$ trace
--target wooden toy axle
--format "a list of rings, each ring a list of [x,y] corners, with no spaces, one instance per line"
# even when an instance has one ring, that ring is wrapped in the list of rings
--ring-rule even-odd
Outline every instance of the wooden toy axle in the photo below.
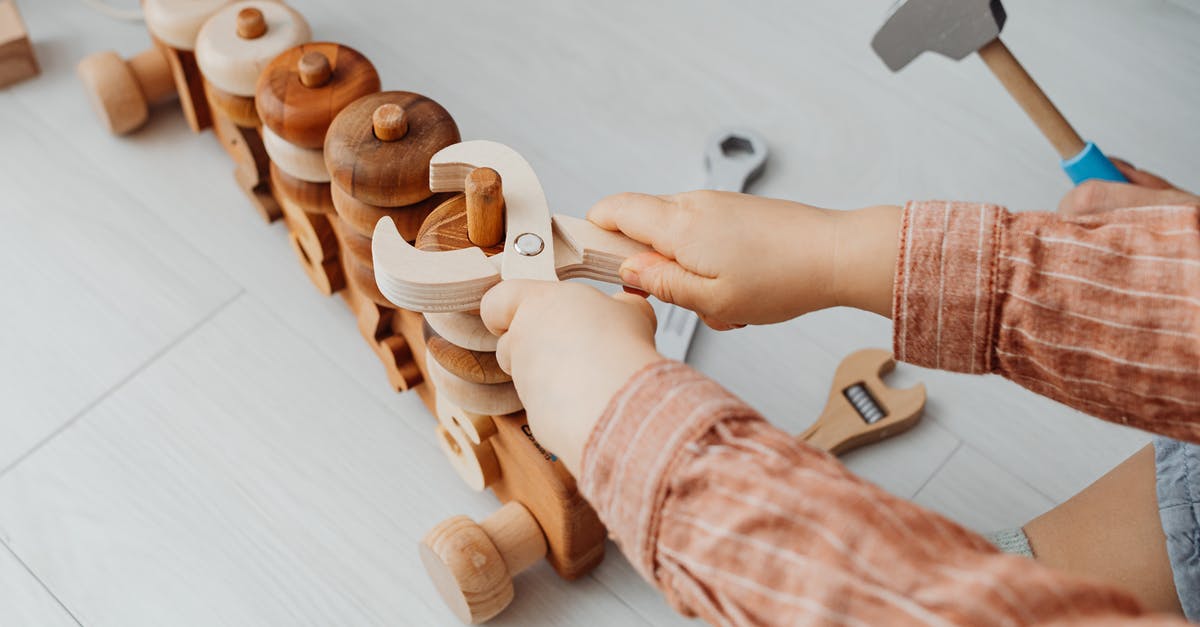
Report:
[[[469,625],[484,622],[497,615],[510,604],[514,596],[513,578],[543,558],[547,552],[546,540],[541,528],[530,512],[520,503],[511,501],[479,524],[462,515],[444,521],[431,530],[420,545],[421,559],[440,594],[458,618]]]
[[[0,88],[37,76],[40,71],[27,30],[13,0],[0,0]]]
[[[77,72],[97,114],[111,132],[120,135],[126,134],[143,126],[148,119],[151,107],[171,100],[178,95],[171,68],[165,55],[160,47],[154,46],[127,60],[112,51],[98,52],[84,58],[77,67]]]

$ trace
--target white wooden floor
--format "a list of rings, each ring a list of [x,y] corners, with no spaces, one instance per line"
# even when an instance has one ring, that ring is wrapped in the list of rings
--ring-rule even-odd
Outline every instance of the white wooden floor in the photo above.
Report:
[[[131,54],[148,43],[142,27],[109,21],[72,0],[22,0],[45,75],[0,95],[0,625],[451,625],[418,563],[415,544],[426,529],[450,514],[487,515],[496,502],[463,487],[433,444],[433,423],[413,396],[392,395],[344,306],[311,290],[287,246],[282,226],[263,226],[233,185],[231,164],[211,136],[192,136],[179,114],[164,113],[133,138],[110,138],[93,118],[72,71],[83,54],[107,47]],[[979,62],[923,58],[900,75],[889,75],[867,45],[889,1],[667,0],[657,2],[296,0],[319,38],[350,43],[378,64],[386,88],[424,92],[449,107],[467,136],[512,144],[534,163],[556,210],[579,215],[604,194],[626,190],[669,192],[699,186],[703,141],[720,125],[750,125],[770,139],[773,162],[756,192],[840,208],[932,197],[991,200],[1019,209],[1051,208],[1068,188],[1047,145]],[[968,378],[901,367],[895,384],[927,381],[931,396],[927,420],[911,434],[849,457],[850,467],[890,489],[983,531],[1018,524],[1062,501],[1143,445],[1147,436],[1094,421],[995,378]],[[1200,190],[1200,6],[1193,0],[1012,0],[1006,40],[1081,130],[1109,151]],[[692,361],[787,428],[798,432],[816,416],[837,361],[855,348],[890,345],[888,323],[857,312],[829,311],[784,325],[698,338]],[[600,570],[576,583],[561,582],[545,564],[519,578],[517,601],[497,625],[683,624],[613,550]]]

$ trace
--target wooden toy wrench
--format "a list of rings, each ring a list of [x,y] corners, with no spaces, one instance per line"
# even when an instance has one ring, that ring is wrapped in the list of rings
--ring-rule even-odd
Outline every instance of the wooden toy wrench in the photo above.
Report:
[[[705,186],[707,190],[742,192],[764,171],[768,156],[767,142],[760,135],[752,131],[741,129],[725,129],[713,136],[707,147],[705,158],[707,176]],[[685,362],[699,319],[697,314],[681,307],[653,300],[658,322],[656,334],[656,343],[659,353],[671,359]]]
[[[865,349],[853,353],[844,359],[837,369],[825,409],[815,423],[799,437],[807,443],[836,455],[883,440],[908,430],[919,422],[926,402],[926,390],[923,384],[907,389],[896,389],[886,385],[881,377],[896,366],[890,351],[878,349]]]
[[[506,236],[504,252],[489,258],[475,247],[445,252],[418,251],[401,236],[391,218],[384,217],[375,228],[372,246],[375,274],[381,293],[398,307],[420,312],[460,312],[478,309],[483,294],[503,279],[531,279],[552,281],[571,278],[588,278],[620,285],[618,270],[625,258],[651,249],[620,234],[604,230],[584,220],[561,215],[551,216],[543,190],[532,167],[515,150],[498,143],[487,141],[469,141],[450,146],[435,154],[430,163],[430,189],[435,192],[463,192],[468,175],[479,167],[491,167],[504,180],[506,211]]]

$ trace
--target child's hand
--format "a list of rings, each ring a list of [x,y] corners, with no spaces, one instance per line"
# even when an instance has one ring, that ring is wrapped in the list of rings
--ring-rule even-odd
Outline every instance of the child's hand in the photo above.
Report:
[[[846,304],[890,316],[891,290],[898,243],[899,207],[880,207],[851,212],[831,211],[791,202],[723,192],[702,191],[669,196],[622,194],[601,201],[589,211],[588,219],[604,229],[620,231],[658,251],[629,258],[621,268],[622,280],[663,300],[695,311],[714,329],[723,330],[747,324],[767,324],[785,321],[811,311]]]
[[[1123,208],[1170,205],[1200,205],[1200,197],[1180,189],[1157,175],[1140,170],[1123,160],[1112,158],[1113,164],[1129,179],[1129,184],[1094,180],[1088,181],[1074,188],[1063,197],[1058,209],[1063,214],[1081,215]]]
[[[520,280],[503,281],[485,295],[481,304],[482,319],[491,332],[501,336],[496,350],[499,366],[511,375],[527,413],[531,429],[543,446],[557,454],[572,473],[577,473],[586,440],[610,400],[637,371],[660,358],[653,343],[656,324],[653,308],[641,297],[621,293],[610,297],[587,285]]]

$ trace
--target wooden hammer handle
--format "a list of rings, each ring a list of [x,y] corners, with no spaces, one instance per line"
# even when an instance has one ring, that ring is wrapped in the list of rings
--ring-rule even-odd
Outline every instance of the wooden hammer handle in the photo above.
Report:
[[[1017,102],[1025,111],[1055,148],[1063,159],[1070,159],[1084,150],[1086,144],[1066,119],[998,37],[978,51],[983,60]]]

